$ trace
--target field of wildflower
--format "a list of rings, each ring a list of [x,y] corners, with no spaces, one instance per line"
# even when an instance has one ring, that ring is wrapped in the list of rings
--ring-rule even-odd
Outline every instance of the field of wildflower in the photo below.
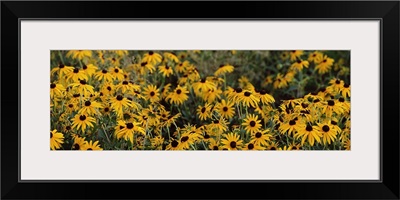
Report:
[[[50,150],[350,150],[350,51],[300,50],[275,51],[265,50],[147,50],[52,50],[51,55],[50,66]]]

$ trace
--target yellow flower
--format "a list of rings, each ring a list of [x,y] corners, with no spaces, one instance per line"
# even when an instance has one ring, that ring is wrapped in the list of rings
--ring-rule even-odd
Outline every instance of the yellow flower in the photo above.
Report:
[[[65,143],[64,142],[64,138],[63,134],[57,131],[57,129],[54,129],[54,130],[50,132],[50,148],[53,150],[59,149],[61,148],[61,144]]]

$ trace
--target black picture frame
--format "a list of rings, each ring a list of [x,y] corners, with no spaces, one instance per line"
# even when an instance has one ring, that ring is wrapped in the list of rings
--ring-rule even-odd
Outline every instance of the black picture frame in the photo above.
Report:
[[[399,46],[399,1],[254,1],[250,2],[240,1],[221,1],[217,2],[207,1],[114,1],[1,1],[1,8],[1,96],[1,169],[1,199],[171,199],[207,199],[211,198],[224,199],[383,199],[399,199]],[[101,182],[92,181],[28,182],[19,182],[19,152],[20,110],[19,55],[20,50],[19,37],[20,19],[179,19],[209,19],[307,19],[311,20],[326,19],[348,20],[353,19],[379,19],[381,23],[381,95],[380,99],[381,115],[380,121],[381,129],[381,181],[332,182],[314,181],[272,181],[268,182],[236,181],[189,181]],[[155,9],[149,13],[149,8]]]

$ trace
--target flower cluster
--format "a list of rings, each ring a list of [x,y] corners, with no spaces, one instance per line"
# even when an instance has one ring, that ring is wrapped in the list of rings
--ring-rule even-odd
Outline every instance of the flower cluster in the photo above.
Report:
[[[50,113],[51,117],[50,150],[350,150],[350,100],[349,51],[309,51],[303,50],[281,51],[200,51],[196,50],[180,51],[79,50],[51,51]]]

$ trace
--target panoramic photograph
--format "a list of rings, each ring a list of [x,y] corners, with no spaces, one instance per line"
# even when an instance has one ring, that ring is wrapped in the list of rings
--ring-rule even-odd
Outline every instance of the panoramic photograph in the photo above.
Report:
[[[350,83],[350,51],[345,50],[172,50],[50,50],[50,143],[49,150],[136,150],[219,151],[251,150],[266,151],[310,151],[319,150],[330,151],[351,150]]]

